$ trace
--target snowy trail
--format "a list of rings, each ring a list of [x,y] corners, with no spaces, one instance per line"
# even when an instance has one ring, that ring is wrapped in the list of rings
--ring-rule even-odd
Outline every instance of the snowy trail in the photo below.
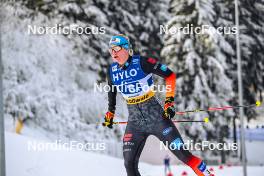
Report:
[[[42,143],[46,141],[37,140],[33,138],[23,136],[8,132],[6,132],[6,146],[7,176],[56,176],[70,176],[74,175],[81,176],[91,176],[95,175],[100,176],[125,176],[125,169],[123,165],[123,160],[99,154],[89,152],[60,150],[54,151],[50,150],[46,151],[28,151],[28,142],[36,141],[38,143]],[[140,163],[140,171],[143,176],[163,176],[163,166],[156,166],[144,163]],[[242,175],[242,167],[225,167],[221,171],[217,167],[213,167],[215,171],[216,176],[238,176]],[[184,170],[188,173],[188,176],[195,176],[191,170],[186,166],[172,166],[174,176],[180,176]],[[264,171],[264,167],[248,167],[248,176],[262,176]]]

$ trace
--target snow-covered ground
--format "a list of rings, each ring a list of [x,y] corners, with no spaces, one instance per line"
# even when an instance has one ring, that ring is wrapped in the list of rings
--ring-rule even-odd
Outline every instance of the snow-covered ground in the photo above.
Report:
[[[35,151],[29,150],[28,146],[29,142],[43,143],[44,142],[33,138],[15,134],[16,133],[6,132],[6,156],[7,176],[56,176],[70,176],[74,175],[83,176],[107,176],[125,176],[125,169],[123,165],[123,160],[99,154],[88,152],[73,150],[74,151],[60,150],[55,150]],[[217,166],[209,166],[213,168],[216,176],[232,176],[236,175],[238,176],[242,175],[242,168],[238,166],[224,166],[222,170]],[[163,175],[163,166],[156,166],[144,163],[140,163],[140,170],[143,176],[159,176]],[[194,174],[189,167],[181,165],[174,165],[172,168],[174,176],[180,176],[185,170],[188,174],[188,176],[194,176]],[[248,176],[262,176],[264,171],[264,167],[258,166],[248,166]]]

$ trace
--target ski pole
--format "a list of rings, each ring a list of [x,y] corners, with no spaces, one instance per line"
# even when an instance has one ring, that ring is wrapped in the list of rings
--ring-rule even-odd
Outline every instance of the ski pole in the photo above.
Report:
[[[209,118],[207,117],[202,120],[172,120],[172,122],[177,123],[192,122],[204,123],[208,123],[209,122]],[[118,122],[113,122],[113,124],[117,125],[121,125],[129,123],[126,121],[116,121]],[[110,124],[110,122],[104,122],[102,123],[106,126]]]
[[[257,107],[261,106],[262,103],[260,101],[256,101],[256,103],[251,105],[245,105],[231,106],[215,107],[210,107],[206,109],[197,109],[185,111],[179,111],[174,114],[178,115],[182,115],[190,113],[203,112],[219,111],[221,110],[236,109],[241,107],[246,108]],[[172,120],[172,122],[177,123],[192,122],[207,123],[209,122],[209,118],[207,117],[203,119],[205,120]],[[127,124],[127,121],[121,121],[119,122],[113,122],[113,124]],[[102,123],[106,125],[111,124],[108,122],[107,122]]]
[[[246,108],[257,107],[261,106],[261,102],[260,101],[256,101],[256,103],[251,105],[245,105],[231,106],[215,107],[210,107],[206,109],[197,109],[185,111],[179,112],[181,111],[177,112],[176,111],[176,115],[182,115],[190,113],[203,112],[219,111],[224,110],[232,109],[236,109],[241,107]]]

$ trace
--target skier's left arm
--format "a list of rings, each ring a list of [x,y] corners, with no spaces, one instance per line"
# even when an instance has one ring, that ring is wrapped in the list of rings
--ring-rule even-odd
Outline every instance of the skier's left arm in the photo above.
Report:
[[[151,58],[142,57],[141,62],[141,66],[144,72],[147,73],[152,73],[157,75],[165,79],[166,85],[166,96],[164,108],[164,116],[167,118],[173,118],[175,114],[174,102],[176,83],[176,74],[170,69],[169,69],[167,65],[160,63],[157,59]]]

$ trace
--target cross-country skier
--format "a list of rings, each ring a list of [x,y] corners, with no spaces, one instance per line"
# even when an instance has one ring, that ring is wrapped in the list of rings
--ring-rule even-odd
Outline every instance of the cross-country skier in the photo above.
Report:
[[[167,154],[164,159],[164,166],[165,172],[165,176],[167,176],[167,172],[171,173],[170,162],[170,158]]]
[[[103,125],[112,128],[115,111],[117,92],[121,92],[126,101],[129,113],[128,122],[123,140],[123,152],[124,160],[127,176],[140,176],[138,169],[138,164],[140,156],[147,138],[150,134],[155,136],[165,143],[173,144],[176,148],[175,150],[171,150],[182,162],[191,167],[198,176],[207,176],[212,174],[207,170],[206,165],[201,159],[193,155],[187,150],[182,149],[183,141],[181,136],[171,119],[175,114],[174,100],[175,94],[176,75],[165,65],[159,62],[157,59],[145,57],[138,55],[133,55],[133,51],[130,43],[128,37],[121,35],[116,35],[111,38],[109,45],[109,50],[113,61],[108,70],[108,85],[113,88],[108,92],[108,99],[109,103],[108,107],[108,111],[105,116]],[[154,94],[153,85],[154,85],[152,75],[155,74],[165,79],[166,83],[166,97],[164,107],[163,109]]]

